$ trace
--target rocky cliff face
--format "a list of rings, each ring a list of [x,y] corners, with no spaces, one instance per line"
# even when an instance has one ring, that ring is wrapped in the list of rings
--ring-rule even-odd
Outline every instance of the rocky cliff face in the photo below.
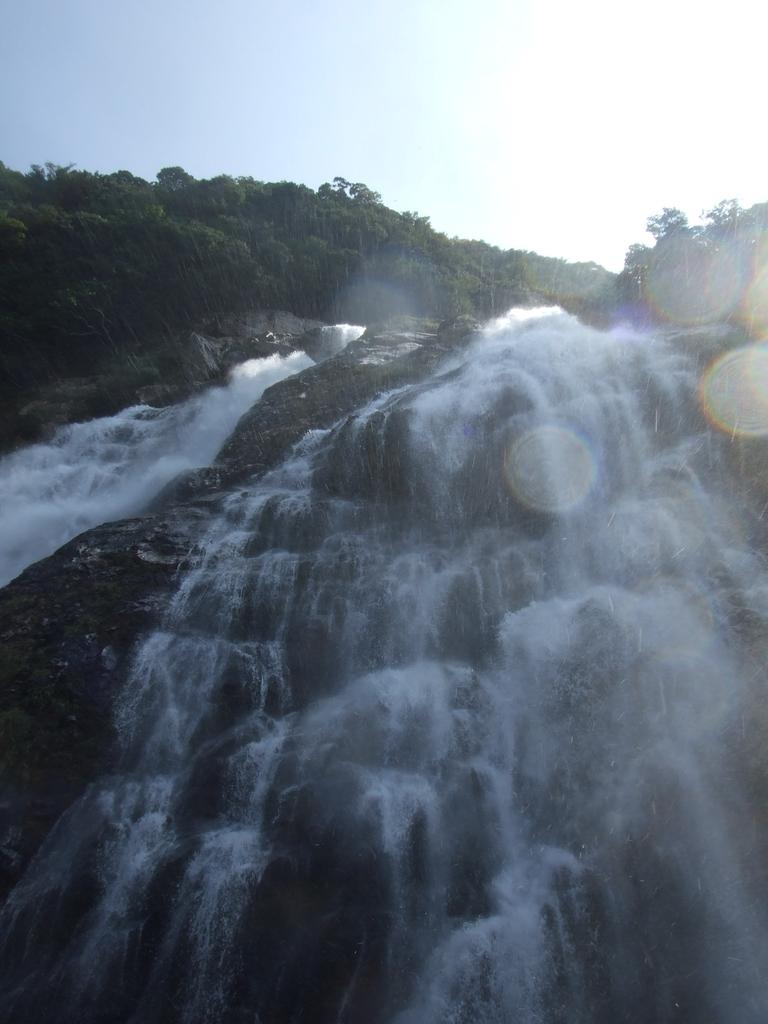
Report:
[[[470,338],[477,324],[464,318],[439,326],[425,321],[404,321],[393,327],[370,331],[342,353],[271,387],[242,419],[212,468],[191,473],[171,484],[145,517],[100,526],[79,536],[50,557],[28,568],[18,579],[0,591],[0,743],[0,897],[14,883],[55,821],[92,780],[112,767],[112,705],[124,681],[136,639],[160,617],[179,569],[194,550],[196,535],[232,487],[275,466],[309,430],[327,428],[381,392],[422,379]],[[208,365],[212,375],[230,362],[300,345],[301,334],[319,325],[280,314],[220,322],[221,335],[198,336],[196,366]]]

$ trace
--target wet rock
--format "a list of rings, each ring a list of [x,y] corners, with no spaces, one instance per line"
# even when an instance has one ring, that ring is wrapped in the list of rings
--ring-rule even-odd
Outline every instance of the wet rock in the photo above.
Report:
[[[187,514],[170,517],[129,520],[96,528],[74,539],[52,556],[33,565],[0,592],[0,621],[2,625],[0,656],[0,899],[17,879],[54,821],[97,775],[110,769],[113,747],[112,702],[125,677],[136,638],[157,619],[179,568],[191,547],[198,516]]]
[[[259,402],[243,417],[220,454],[216,465],[222,484],[229,485],[271,468],[310,430],[328,428],[381,393],[423,379],[448,354],[459,339],[448,332],[441,336],[429,323],[424,330],[384,329],[369,331],[338,355],[274,385],[266,391]],[[461,337],[466,341],[471,334],[466,330]]]
[[[153,384],[137,389],[136,394],[138,401],[142,404],[149,405],[157,408],[161,408],[174,403],[179,400],[183,390],[176,385]]]
[[[466,339],[468,335],[480,330],[480,323],[473,317],[469,315],[463,314],[454,318],[446,320],[440,323],[438,331],[441,342],[445,343],[456,342],[462,342]]]

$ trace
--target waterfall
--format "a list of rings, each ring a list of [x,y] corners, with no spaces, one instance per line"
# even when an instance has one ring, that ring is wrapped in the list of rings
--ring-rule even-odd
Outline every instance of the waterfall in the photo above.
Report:
[[[342,351],[350,343],[361,337],[365,330],[364,326],[345,324],[339,324],[321,327],[321,349],[326,356],[332,356]]]
[[[227,387],[213,387],[183,403],[165,408],[137,405],[110,416],[61,427],[50,441],[24,448],[0,460],[0,490],[4,496],[0,510],[0,586],[4,585],[30,564],[53,552],[68,540],[92,526],[137,514],[178,473],[209,464],[243,413],[256,401],[268,386],[312,364],[302,352],[284,357],[276,354],[265,359],[248,360],[233,369]]]
[[[591,329],[555,310],[498,319],[425,381],[384,394],[329,430],[309,432],[279,467],[222,498],[161,623],[141,641],[115,714],[121,750],[118,772],[95,783],[57,825],[0,916],[0,1020],[66,1024],[272,1022],[427,1024],[763,1024],[768,1003],[768,927],[763,889],[765,836],[745,750],[755,748],[768,591],[756,520],[734,500],[726,436],[713,433],[697,407],[697,362],[667,338]]]

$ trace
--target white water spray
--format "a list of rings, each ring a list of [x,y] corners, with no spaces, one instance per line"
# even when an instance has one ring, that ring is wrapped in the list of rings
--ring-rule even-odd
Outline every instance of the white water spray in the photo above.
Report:
[[[327,339],[326,344],[329,354],[333,355],[338,353],[348,346],[347,345],[361,337],[365,330],[365,326],[345,324],[337,324],[322,328],[324,339]]]
[[[95,525],[137,514],[170,481],[181,472],[209,465],[239,419],[270,385],[313,364],[304,353],[297,352],[284,357],[277,354],[264,359],[249,360],[233,369],[226,387],[213,387],[183,403],[160,409],[138,404],[114,415],[60,428],[50,442],[24,448],[0,460],[0,587],[31,563],[53,552],[72,537]]]

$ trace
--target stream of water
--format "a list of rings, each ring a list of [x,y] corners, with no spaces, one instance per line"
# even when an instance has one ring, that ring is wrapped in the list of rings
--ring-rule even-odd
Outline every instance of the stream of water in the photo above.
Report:
[[[131,406],[114,415],[61,427],[50,442],[32,445],[0,459],[0,587],[6,584],[31,563],[50,554],[67,541],[90,527],[136,514],[172,479],[186,470],[208,465],[245,411],[256,401],[267,387],[313,363],[299,351],[285,357],[279,355],[245,362],[234,368],[227,386],[213,387],[183,403],[162,408],[141,405]]]

